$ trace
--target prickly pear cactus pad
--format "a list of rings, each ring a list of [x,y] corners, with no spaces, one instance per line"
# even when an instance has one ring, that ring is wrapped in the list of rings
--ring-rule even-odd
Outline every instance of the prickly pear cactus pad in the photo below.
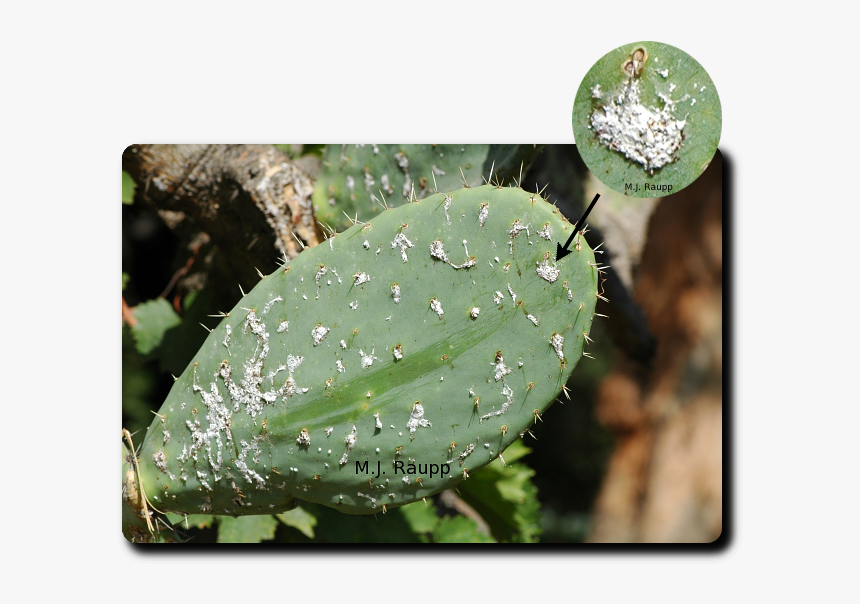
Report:
[[[262,281],[216,326],[188,368],[180,375],[145,437],[139,453],[140,473],[148,500],[161,511],[239,515],[276,513],[292,508],[298,500],[314,501],[351,514],[377,513],[453,487],[496,457],[543,417],[579,360],[593,317],[600,281],[593,254],[582,237],[575,237],[569,255],[555,263],[556,243],[567,239],[573,228],[553,205],[522,189],[483,186],[432,195],[421,201],[386,210],[367,224],[357,224],[304,253]]]
[[[467,186],[477,186],[484,183],[484,177],[492,171],[492,180],[504,185],[507,179],[515,178],[526,171],[541,149],[536,145],[468,144],[458,145],[390,145],[351,145],[328,145],[323,157],[322,168],[313,196],[316,217],[337,230],[342,230],[350,225],[347,216],[365,221],[382,211],[382,199],[390,207],[396,207],[414,199],[423,199],[437,190],[442,191],[460,187],[464,181]]]

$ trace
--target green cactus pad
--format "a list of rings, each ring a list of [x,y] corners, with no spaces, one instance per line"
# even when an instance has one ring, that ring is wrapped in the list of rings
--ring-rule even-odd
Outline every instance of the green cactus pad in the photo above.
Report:
[[[492,181],[502,184],[526,172],[540,150],[540,146],[528,145],[473,144],[469,145],[425,145],[328,145],[323,158],[322,169],[315,187],[313,198],[316,216],[335,230],[342,230],[351,225],[346,216],[366,221],[382,211],[383,197],[388,207],[397,207],[412,199],[422,199],[433,193],[462,187],[464,177],[466,186],[480,186],[492,169]]]
[[[358,224],[298,257],[261,281],[214,329],[174,386],[146,436],[140,451],[141,475],[146,494],[157,510],[237,515],[280,513],[307,499],[352,514],[374,513],[409,503],[454,486],[491,461],[529,429],[552,403],[583,353],[584,336],[590,329],[600,282],[593,255],[582,237],[575,238],[569,255],[555,264],[556,242],[565,242],[573,228],[553,205],[521,189],[484,186],[440,194],[384,212],[366,225]]]

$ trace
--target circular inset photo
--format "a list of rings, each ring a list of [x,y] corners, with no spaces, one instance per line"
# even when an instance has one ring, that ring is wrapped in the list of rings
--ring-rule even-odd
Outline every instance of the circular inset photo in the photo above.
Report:
[[[577,149],[589,170],[608,187],[633,197],[652,198],[675,193],[692,183],[704,172],[715,154],[721,133],[721,105],[717,91],[709,75],[697,61],[680,49],[659,42],[638,42],[622,46],[603,56],[588,72],[580,85],[574,102],[572,124]]]

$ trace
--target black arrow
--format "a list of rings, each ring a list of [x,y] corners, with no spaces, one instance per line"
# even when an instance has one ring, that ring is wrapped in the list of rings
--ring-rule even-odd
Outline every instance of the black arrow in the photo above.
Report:
[[[571,250],[567,249],[570,245],[574,237],[579,231],[580,225],[581,227],[590,212],[601,195],[596,194],[594,198],[582,216],[576,224],[571,235],[570,236],[564,246],[557,242],[557,248],[556,261],[559,261],[567,255],[571,253]]]

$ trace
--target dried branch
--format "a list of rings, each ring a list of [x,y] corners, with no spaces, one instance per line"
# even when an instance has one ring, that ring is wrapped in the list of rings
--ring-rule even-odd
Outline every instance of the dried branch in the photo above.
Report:
[[[275,147],[270,145],[132,145],[123,152],[123,169],[129,173],[138,185],[135,199],[157,210],[164,217],[170,215],[177,223],[188,216],[201,229],[206,232],[220,252],[223,271],[234,281],[256,282],[256,267],[274,270],[277,257],[294,258],[305,247],[315,246],[325,239],[314,218],[311,199],[313,182]]]

